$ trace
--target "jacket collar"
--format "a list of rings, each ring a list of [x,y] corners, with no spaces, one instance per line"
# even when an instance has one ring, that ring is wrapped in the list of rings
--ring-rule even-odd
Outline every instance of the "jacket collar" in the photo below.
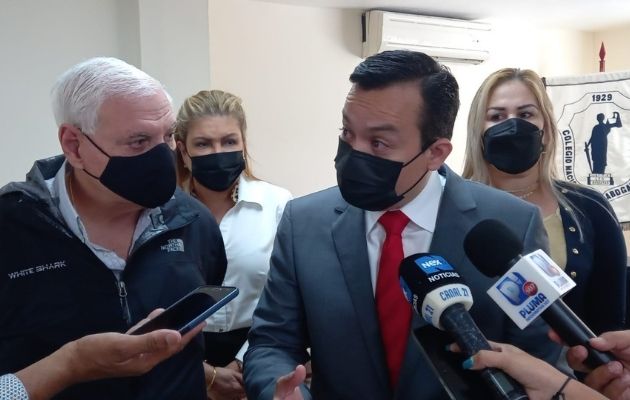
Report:
[[[59,155],[53,157],[37,160],[26,176],[26,180],[21,182],[12,182],[0,189],[0,196],[4,196],[10,193],[14,193],[19,192],[35,200],[35,201],[44,203],[49,212],[59,221],[63,221],[59,208],[59,201],[58,197],[53,197],[45,181],[55,177],[65,161],[65,156]],[[171,230],[186,225],[198,217],[198,209],[193,208],[194,201],[183,201],[183,197],[187,196],[178,188],[168,202],[158,208],[162,212],[151,213],[152,224],[157,233],[167,230]]]

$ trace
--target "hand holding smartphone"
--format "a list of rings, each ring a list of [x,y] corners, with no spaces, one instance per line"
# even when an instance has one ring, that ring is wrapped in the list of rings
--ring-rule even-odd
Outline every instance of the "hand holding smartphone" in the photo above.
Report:
[[[179,331],[181,335],[184,335],[230,301],[236,297],[238,293],[238,289],[234,287],[218,286],[207,285],[199,287],[188,294],[169,307],[155,318],[148,321],[144,324],[129,333],[133,335],[139,335],[159,329],[170,329]]]

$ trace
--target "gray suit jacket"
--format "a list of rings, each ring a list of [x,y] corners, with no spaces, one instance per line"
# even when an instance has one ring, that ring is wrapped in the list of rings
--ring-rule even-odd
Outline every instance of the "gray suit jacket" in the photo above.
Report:
[[[302,387],[305,398],[330,399],[433,399],[442,397],[443,393],[436,377],[413,341],[409,340],[398,388],[395,393],[390,385],[370,277],[365,234],[364,212],[344,201],[336,186],[289,202],[278,229],[267,283],[255,312],[249,338],[250,347],[245,357],[245,383],[249,399],[271,399],[277,378],[293,370],[297,364],[308,360],[307,347],[311,348],[313,378],[310,392]],[[539,357],[555,362],[559,349],[546,338],[546,324],[538,322],[523,331],[519,330],[485,293],[493,280],[481,275],[466,257],[463,248],[463,240],[467,232],[482,219],[493,218],[503,221],[523,240],[525,250],[547,249],[547,240],[537,208],[508,194],[461,178],[445,166],[439,170],[446,180],[430,251],[445,257],[465,279],[476,301],[470,312],[480,328],[489,339],[512,343]],[[425,323],[415,314],[412,325],[415,329]]]

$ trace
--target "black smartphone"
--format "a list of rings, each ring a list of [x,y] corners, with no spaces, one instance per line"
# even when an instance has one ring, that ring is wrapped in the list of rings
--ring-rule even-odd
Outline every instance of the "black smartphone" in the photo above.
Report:
[[[458,353],[454,353],[446,350],[446,346],[455,341],[446,333],[440,331],[430,325],[426,325],[422,327],[414,330],[414,336],[419,345],[421,352],[429,362],[440,382],[445,392],[445,397],[454,400],[465,400],[490,399],[494,397],[493,393],[489,390],[479,375],[479,371],[466,370],[462,367],[462,363],[466,357],[462,354]]]
[[[148,321],[140,327],[128,333],[138,335],[150,332],[159,329],[170,329],[179,331],[183,335],[184,335],[230,301],[236,297],[239,291],[236,287],[216,286],[207,285],[199,287],[188,294],[169,307],[158,316]]]

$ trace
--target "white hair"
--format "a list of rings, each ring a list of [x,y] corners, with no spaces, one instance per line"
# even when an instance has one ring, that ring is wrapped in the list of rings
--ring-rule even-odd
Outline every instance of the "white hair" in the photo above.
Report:
[[[87,134],[94,134],[98,123],[98,116],[101,105],[109,98],[117,96],[123,96],[144,97],[163,92],[172,104],[172,99],[159,81],[137,68],[117,58],[98,57],[89,59],[72,67],[61,75],[52,89],[52,108],[58,126],[65,123],[74,125]]]

